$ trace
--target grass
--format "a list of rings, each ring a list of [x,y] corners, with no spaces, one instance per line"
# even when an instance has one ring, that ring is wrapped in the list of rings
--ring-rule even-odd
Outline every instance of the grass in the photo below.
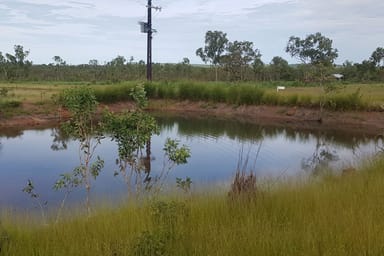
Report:
[[[79,214],[74,217],[63,220],[59,223],[43,226],[35,222],[28,216],[15,217],[13,213],[3,212],[0,235],[1,255],[163,255],[384,255],[384,245],[384,158],[380,158],[359,171],[342,176],[326,175],[315,178],[308,182],[283,182],[275,187],[260,186],[254,200],[228,200],[227,191],[215,191],[196,194],[186,198],[171,196],[142,204],[128,204],[117,209],[99,208],[90,218]]]
[[[319,108],[321,100],[327,110],[382,110],[384,102],[384,84],[356,84],[346,85],[343,89],[338,92],[331,93],[325,96],[321,87],[298,87],[291,83],[284,83],[288,88],[284,91],[276,92],[276,83],[265,84],[245,83],[236,84],[220,82],[201,82],[180,81],[176,82],[161,82],[145,83],[145,88],[150,99],[165,99],[199,101],[214,102],[220,102],[235,105],[258,105],[262,104],[269,105],[292,106],[297,106],[313,108]],[[28,83],[5,83],[0,85],[0,90],[7,89],[8,93],[7,99],[11,100],[36,104],[41,104],[44,102],[52,101],[52,97],[59,94],[62,89],[72,86],[86,86],[86,83],[44,83],[40,84]],[[131,81],[114,84],[103,84],[89,85],[94,88],[98,101],[105,103],[111,103],[121,101],[131,100],[130,93],[131,88],[139,82],[137,81]]]

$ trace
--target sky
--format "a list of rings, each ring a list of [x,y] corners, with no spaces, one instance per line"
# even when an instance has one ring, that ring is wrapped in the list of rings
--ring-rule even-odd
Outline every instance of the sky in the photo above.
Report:
[[[261,60],[268,64],[274,56],[281,56],[291,63],[298,63],[284,51],[290,35],[304,38],[308,35],[318,32],[333,40],[333,47],[338,49],[339,56],[335,63],[341,64],[347,60],[357,63],[369,58],[372,52],[378,47],[384,47],[384,0],[378,0],[169,0],[152,0],[152,5],[162,7],[161,11],[153,11],[153,28],[158,30],[153,39],[153,63],[179,63],[185,56],[194,64],[202,63],[201,59],[195,55],[196,49],[203,46],[205,34],[208,30],[217,30],[225,32],[230,41],[251,41],[262,54]],[[21,45],[30,52],[29,59],[36,64],[51,64],[53,56],[59,56],[69,64],[86,64],[92,59],[96,59],[102,64],[120,55],[128,59],[133,56],[135,61],[146,60],[146,34],[140,33],[139,21],[146,21],[147,15],[146,0],[0,0],[0,52],[12,54],[14,45]]]

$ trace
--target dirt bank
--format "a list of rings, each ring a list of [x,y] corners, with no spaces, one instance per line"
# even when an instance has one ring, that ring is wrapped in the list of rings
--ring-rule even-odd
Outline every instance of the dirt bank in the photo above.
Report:
[[[319,109],[312,109],[296,107],[266,106],[235,106],[217,103],[195,102],[184,101],[182,102],[158,100],[150,102],[149,111],[156,111],[173,113],[179,115],[195,117],[212,117],[222,119],[233,119],[238,121],[277,126],[283,126],[296,129],[315,130],[335,130],[368,135],[376,135],[384,133],[384,112],[347,111],[345,112],[325,112],[320,116]],[[50,111],[43,111],[36,106],[32,109],[30,105],[22,104],[23,112],[28,114],[21,114],[10,118],[0,117],[0,128],[25,128],[42,127],[50,125],[55,125],[68,118],[68,113],[62,110],[54,109]],[[100,106],[100,110],[106,107],[113,111],[118,112],[124,111],[132,108],[132,103],[126,102]],[[39,107],[44,109],[44,106]]]

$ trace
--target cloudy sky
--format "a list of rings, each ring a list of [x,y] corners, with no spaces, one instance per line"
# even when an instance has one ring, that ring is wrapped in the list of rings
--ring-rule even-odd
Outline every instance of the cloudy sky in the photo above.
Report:
[[[153,40],[153,62],[180,62],[184,57],[188,57],[192,63],[202,63],[195,55],[196,48],[203,47],[205,32],[209,30],[218,30],[226,32],[229,40],[250,40],[261,52],[263,61],[269,63],[274,56],[280,56],[292,63],[297,62],[285,53],[284,49],[291,34],[302,38],[309,34],[320,32],[333,40],[333,46],[339,50],[339,58],[335,61],[340,64],[347,60],[358,62],[368,58],[377,47],[384,47],[384,0],[378,0],[171,0],[153,0],[153,5],[162,7],[162,11],[153,13],[154,28],[158,31]],[[13,53],[13,46],[18,43],[31,52],[29,59],[36,63],[51,63],[53,56],[58,55],[71,64],[87,63],[91,59],[97,59],[101,63],[109,61],[118,55],[124,55],[128,60],[131,55],[135,60],[146,59],[146,35],[140,33],[138,21],[146,21],[146,0],[0,0],[0,51]]]

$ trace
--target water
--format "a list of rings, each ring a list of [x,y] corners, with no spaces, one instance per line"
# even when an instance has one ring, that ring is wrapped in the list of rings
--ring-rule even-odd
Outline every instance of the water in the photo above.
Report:
[[[169,186],[175,186],[176,177],[184,178],[188,176],[192,179],[195,188],[214,185],[229,185],[235,171],[242,159],[248,159],[248,167],[254,170],[258,178],[266,177],[276,179],[301,175],[309,175],[316,174],[319,166],[340,169],[355,165],[364,157],[371,155],[375,152],[375,138],[334,132],[330,133],[303,131],[296,131],[284,128],[268,127],[246,123],[208,119],[193,119],[178,117],[167,117],[163,116],[157,118],[161,128],[161,134],[152,138],[152,154],[151,169],[154,175],[163,167],[163,155],[162,148],[167,137],[176,138],[190,147],[192,156],[189,160],[187,165],[177,167],[168,178]],[[33,201],[21,190],[31,178],[42,202],[47,201],[50,206],[57,206],[63,197],[63,192],[56,192],[51,189],[61,173],[69,172],[78,165],[78,143],[62,136],[57,128],[38,130],[12,131],[0,131],[0,207],[29,208],[33,206]],[[106,137],[95,153],[105,159],[105,167],[97,180],[93,182],[92,193],[92,199],[118,200],[126,195],[127,188],[121,176],[114,177],[114,171],[118,169],[115,163],[117,155],[115,143]],[[81,203],[84,198],[84,189],[77,189],[70,197],[70,203]]]

